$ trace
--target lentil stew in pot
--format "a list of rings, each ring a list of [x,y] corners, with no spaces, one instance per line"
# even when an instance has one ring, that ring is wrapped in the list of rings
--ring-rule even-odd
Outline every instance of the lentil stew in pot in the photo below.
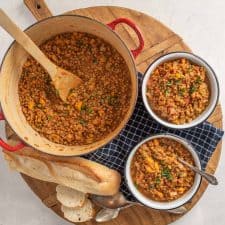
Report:
[[[130,73],[125,61],[116,49],[102,39],[90,34],[77,32],[60,34],[55,36],[41,45],[40,48],[47,56],[51,60],[57,65],[75,74],[81,78],[83,82],[77,89],[71,90],[66,103],[62,101],[53,85],[47,72],[31,57],[28,58],[23,67],[21,76],[19,82],[19,98],[23,113],[29,124],[41,135],[53,142],[66,145],[80,145],[89,144],[101,140],[111,132],[116,129],[128,111],[131,94],[131,84]]]
[[[209,104],[210,94],[209,84],[205,68],[201,66],[194,64],[185,58],[181,58],[163,63],[157,67],[152,73],[148,81],[147,86],[147,93],[146,93],[149,105],[156,114],[163,119],[174,124],[182,124],[190,122],[199,116],[206,108]]]
[[[195,175],[193,171],[188,168],[178,161],[177,157],[178,157],[194,166],[194,161],[192,156],[190,152],[180,143],[172,139],[168,138],[156,138],[146,142],[139,147],[134,156],[131,163],[131,176],[134,183],[137,189],[144,195],[149,198],[153,200],[162,202],[176,200],[187,192],[192,186],[194,182]]]

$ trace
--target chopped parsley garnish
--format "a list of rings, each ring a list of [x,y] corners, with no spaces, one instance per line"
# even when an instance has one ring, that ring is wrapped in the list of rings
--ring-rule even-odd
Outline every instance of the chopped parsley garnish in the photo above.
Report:
[[[155,182],[156,185],[160,184],[161,180],[160,177],[156,177]]]
[[[199,75],[195,81],[196,82],[194,83],[199,85],[202,81],[200,76]]]
[[[173,84],[172,80],[169,80],[166,84],[166,86],[171,86]]]
[[[197,77],[197,78],[191,86],[189,91],[191,94],[195,92],[199,87],[199,85],[200,85],[202,81],[200,76]]]
[[[118,96],[109,96],[107,97],[108,103],[109,105],[114,106],[118,103]]]
[[[162,169],[161,176],[164,177],[169,180],[172,180],[172,175],[170,169],[167,167],[165,167]]]
[[[176,79],[175,82],[175,84],[180,84],[182,80],[183,79]]]
[[[139,188],[138,184],[135,182],[134,184],[137,189]]]
[[[86,125],[87,123],[87,121],[81,118],[80,120],[79,118],[79,123],[82,125]]]
[[[185,88],[180,88],[178,91],[178,93],[180,96],[184,96]]]
[[[170,89],[166,88],[165,91],[165,95],[168,96],[170,92]]]
[[[89,114],[93,112],[93,109],[92,108],[88,108],[87,111]]]
[[[195,92],[197,90],[197,86],[194,84],[192,84],[189,91],[191,94]]]
[[[191,64],[188,69],[188,72],[191,72],[193,68],[193,66]]]
[[[89,107],[85,104],[82,104],[81,109],[81,111],[84,111],[89,114],[93,112],[93,109]]]
[[[48,120],[51,120],[52,118],[52,116],[51,115],[47,115]]]

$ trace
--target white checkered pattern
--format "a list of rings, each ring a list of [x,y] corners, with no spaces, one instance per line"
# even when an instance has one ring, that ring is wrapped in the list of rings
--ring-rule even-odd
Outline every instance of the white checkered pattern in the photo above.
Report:
[[[203,169],[205,168],[210,158],[218,143],[222,137],[224,132],[216,128],[208,122],[205,122],[196,127],[190,129],[182,130],[175,130],[167,128],[162,126],[152,119],[146,110],[142,101],[141,93],[139,93],[138,100],[133,114],[127,125],[125,127],[115,139],[105,146],[98,150],[93,153],[87,155],[84,157],[107,166],[120,172],[123,178],[124,178],[124,171],[125,163],[129,153],[134,146],[139,142],[148,136],[153,134],[166,133],[170,133],[175,134],[184,138],[188,140],[193,146],[200,157]],[[129,200],[134,200],[125,183],[124,179],[123,180],[121,186],[121,190]],[[141,79],[142,75],[139,73],[139,84],[141,83]]]

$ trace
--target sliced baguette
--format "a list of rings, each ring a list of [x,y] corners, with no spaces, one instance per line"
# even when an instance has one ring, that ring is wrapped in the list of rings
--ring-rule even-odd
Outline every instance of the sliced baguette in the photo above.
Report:
[[[63,205],[61,207],[62,212],[64,213],[64,217],[70,221],[73,222],[83,222],[88,221],[92,219],[94,215],[94,210],[93,205],[89,199],[87,199],[84,204],[81,208],[73,208],[67,207]]]
[[[121,179],[120,174],[116,171],[95,162],[79,157],[62,157],[50,155],[40,152],[29,147],[25,147],[23,150],[15,152],[4,151],[5,158],[8,162],[10,167],[11,168],[34,178],[59,184],[72,188],[85,193],[90,193],[100,195],[113,195],[118,191],[120,184]]]
[[[63,205],[67,207],[74,208],[79,208],[83,206],[85,202],[86,198],[86,194],[82,192],[76,190],[62,185],[57,185],[56,190],[57,194],[57,198],[59,202]]]

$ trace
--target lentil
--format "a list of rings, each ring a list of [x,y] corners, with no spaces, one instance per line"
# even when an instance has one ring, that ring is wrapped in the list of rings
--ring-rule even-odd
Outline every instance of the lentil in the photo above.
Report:
[[[68,104],[62,102],[47,73],[33,58],[29,57],[23,67],[21,76],[19,82],[19,97],[22,109],[28,123],[40,134],[53,142],[68,145],[79,145],[92,143],[102,139],[116,128],[124,117],[127,112],[131,95],[131,82],[128,68],[124,60],[117,50],[103,40],[90,34],[75,32],[73,33],[65,33],[57,35],[43,43],[40,47],[50,60],[59,66],[77,75],[84,81],[77,89],[71,90],[67,99]]]

